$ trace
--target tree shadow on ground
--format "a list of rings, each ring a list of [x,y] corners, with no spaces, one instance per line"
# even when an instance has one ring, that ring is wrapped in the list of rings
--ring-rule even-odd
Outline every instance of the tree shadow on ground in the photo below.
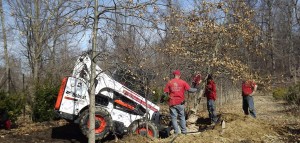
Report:
[[[278,135],[285,136],[285,140],[288,142],[299,142],[300,136],[300,126],[297,124],[287,124],[283,127],[278,129],[277,132],[280,134]]]
[[[67,141],[74,143],[86,143],[88,142],[88,138],[84,135],[82,133],[80,129],[78,124],[70,123],[63,126],[57,127],[52,128],[52,131],[51,138],[54,139],[64,140],[64,142],[69,142]],[[116,138],[115,139],[116,135],[118,139],[122,139],[123,137],[123,135],[117,135],[109,134],[109,135],[101,140],[95,141],[98,142],[111,142],[115,140]]]
[[[277,103],[281,105],[283,106],[281,107],[285,107],[280,110],[274,112],[276,113],[286,113],[291,115],[298,116],[300,112],[300,110],[299,106],[293,104],[287,103]]]
[[[84,143],[88,142],[88,139],[82,134],[80,129],[78,125],[79,124],[74,124],[70,123],[63,126],[58,127],[54,127],[52,130],[51,138],[54,139],[59,139],[68,140],[72,142],[77,142]]]

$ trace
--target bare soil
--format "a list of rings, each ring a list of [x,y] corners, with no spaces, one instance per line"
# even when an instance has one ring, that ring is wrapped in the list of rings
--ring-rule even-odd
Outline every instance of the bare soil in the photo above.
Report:
[[[111,135],[99,142],[106,142],[110,143],[117,142],[128,143],[141,142],[153,142],[157,143],[172,142],[176,143],[195,142],[211,143],[226,142],[239,142],[243,143],[262,142],[274,142],[278,143],[283,142],[300,142],[300,116],[299,108],[294,108],[282,101],[276,101],[270,96],[254,96],[255,107],[256,107],[258,117],[255,119],[251,117],[243,115],[241,99],[234,100],[227,104],[222,106],[218,106],[217,110],[221,120],[224,120],[225,126],[222,127],[221,122],[215,126],[208,125],[207,115],[207,111],[201,111],[196,114],[191,115],[188,121],[188,129],[189,133],[186,135],[172,136],[164,138],[149,138],[136,135],[130,135],[118,136],[118,141]],[[17,127],[9,130],[0,129],[0,143],[71,143],[87,143],[88,141],[86,137],[82,135],[77,125],[69,123],[63,120],[40,123],[32,123],[20,120]]]

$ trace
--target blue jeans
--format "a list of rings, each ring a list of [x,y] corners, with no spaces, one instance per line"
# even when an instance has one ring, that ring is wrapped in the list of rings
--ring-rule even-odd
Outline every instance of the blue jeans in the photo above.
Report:
[[[249,115],[249,111],[250,113],[250,115],[255,118],[256,118],[256,112],[254,108],[254,104],[253,97],[251,96],[243,96],[243,108],[245,115]]]
[[[216,123],[217,121],[216,111],[215,108],[215,101],[211,99],[207,99],[207,109],[209,113],[209,116],[211,123]]]
[[[185,114],[184,109],[184,105],[173,105],[175,106],[171,106],[169,109],[171,117],[172,124],[174,129],[174,133],[177,134],[179,133],[178,125],[177,120],[177,116],[179,116],[179,124],[181,129],[181,133],[186,134],[187,132],[186,125]]]

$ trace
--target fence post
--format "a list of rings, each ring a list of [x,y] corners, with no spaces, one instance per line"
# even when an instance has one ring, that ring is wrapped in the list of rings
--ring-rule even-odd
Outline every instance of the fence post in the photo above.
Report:
[[[220,105],[222,108],[222,104],[223,100],[222,101],[223,97],[223,81],[221,77],[221,92],[220,90],[221,94],[220,101]]]

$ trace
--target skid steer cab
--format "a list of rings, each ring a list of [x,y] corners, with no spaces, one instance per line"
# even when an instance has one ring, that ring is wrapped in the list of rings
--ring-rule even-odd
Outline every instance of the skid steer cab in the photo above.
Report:
[[[124,134],[127,133],[136,133],[142,135],[146,135],[158,138],[160,125],[159,124],[160,120],[159,107],[138,94],[113,79],[102,71],[100,67],[96,64],[95,95],[95,102],[96,106],[95,113],[95,136],[96,140],[100,140],[105,137],[110,133]],[[89,121],[89,110],[90,96],[88,91],[90,87],[89,83],[91,71],[90,69],[91,65],[91,60],[88,55],[83,55],[78,58],[73,71],[72,76],[63,78],[55,105],[55,112],[62,118],[75,123],[78,123],[82,133],[88,137]]]

